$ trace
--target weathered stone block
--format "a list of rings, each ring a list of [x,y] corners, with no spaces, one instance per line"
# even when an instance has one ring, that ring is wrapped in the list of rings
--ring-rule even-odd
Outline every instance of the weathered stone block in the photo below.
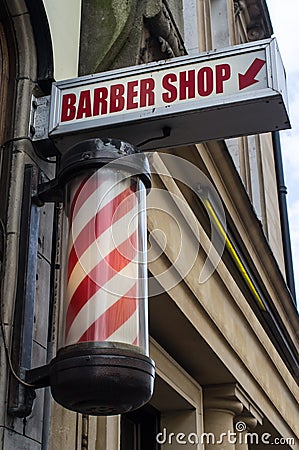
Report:
[[[45,259],[38,255],[37,267],[36,282],[36,296],[34,316],[34,330],[33,339],[45,348],[47,347],[48,327],[48,321],[50,286],[50,264]]]
[[[54,208],[53,204],[49,203],[43,206],[40,210],[40,223],[39,230],[38,245],[38,249],[39,253],[45,257],[49,261],[51,260],[52,238],[52,232],[53,214]]]
[[[4,436],[3,449],[8,450],[41,450],[41,444],[31,439],[17,433],[11,430],[5,429],[4,430]]]

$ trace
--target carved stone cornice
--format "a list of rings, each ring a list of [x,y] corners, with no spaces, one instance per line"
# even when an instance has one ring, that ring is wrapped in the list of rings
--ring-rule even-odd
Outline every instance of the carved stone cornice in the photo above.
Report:
[[[246,7],[249,17],[249,21],[247,25],[247,29],[248,37],[249,41],[253,41],[265,38],[269,38],[273,33],[273,31],[267,5],[265,0],[238,0],[234,2],[239,4],[241,9]]]
[[[124,2],[121,0],[108,0],[104,2],[100,2],[96,0],[85,0],[82,2],[81,23],[80,50],[79,59],[79,75],[94,73],[113,68],[117,68],[134,64],[138,50],[136,50],[140,40],[142,24],[142,15],[139,9],[137,0],[128,0]]]
[[[258,422],[256,418],[250,415],[247,414],[249,413],[245,413],[235,417],[234,421],[235,423],[242,422],[246,425],[246,430],[241,430],[244,431],[250,431],[254,429],[257,426]]]
[[[146,10],[145,21],[150,31],[151,35],[157,39],[161,46],[161,51],[166,54],[168,58],[176,56],[181,56],[187,53],[184,46],[183,40],[175,21],[166,1],[161,1],[159,9],[155,2],[155,8]]]
[[[220,411],[220,410],[229,412],[235,415],[239,415],[243,410],[243,405],[240,401],[235,395],[236,385],[234,384],[222,384],[224,385],[211,386],[205,387],[203,393],[204,402],[203,403],[205,411],[209,410]]]
[[[244,21],[246,25],[247,31],[248,40],[253,41],[261,39],[270,37],[273,32],[271,23],[268,11],[267,6],[264,0],[234,0],[234,13],[236,17],[242,15]]]
[[[229,398],[207,398],[204,403],[204,407],[205,411],[211,411],[209,410],[218,411],[225,411],[230,413],[234,415],[238,415],[242,413],[243,409],[243,407],[242,403],[237,400],[236,400]]]
[[[203,389],[204,410],[223,410],[230,411],[240,420],[247,424],[249,428],[254,426],[258,423],[262,423],[263,416],[254,403],[249,398],[240,386],[236,383],[231,383],[227,384],[223,384],[206,386]]]

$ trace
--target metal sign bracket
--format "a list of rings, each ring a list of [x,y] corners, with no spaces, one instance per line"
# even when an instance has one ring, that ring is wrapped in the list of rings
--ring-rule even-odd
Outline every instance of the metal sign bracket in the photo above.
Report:
[[[33,95],[32,97],[29,124],[28,134],[31,139],[35,149],[38,155],[42,156],[47,155],[47,157],[56,156],[60,154],[60,153],[54,144],[52,140],[49,139],[49,122],[51,102],[51,96],[36,97]]]

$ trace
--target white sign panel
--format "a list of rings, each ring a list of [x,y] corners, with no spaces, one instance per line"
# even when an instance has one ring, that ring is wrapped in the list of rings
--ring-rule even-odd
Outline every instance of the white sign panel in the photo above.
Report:
[[[143,148],[151,149],[198,142],[206,140],[258,133],[286,128],[290,127],[286,102],[285,76],[275,38],[257,43],[242,45],[219,51],[208,52],[194,57],[187,56],[170,60],[117,70],[60,82],[53,85],[49,134],[55,141],[60,136],[70,135],[67,144],[78,139],[78,134],[90,137],[109,137],[122,139],[134,144],[148,141]],[[164,137],[162,131],[168,129]]]

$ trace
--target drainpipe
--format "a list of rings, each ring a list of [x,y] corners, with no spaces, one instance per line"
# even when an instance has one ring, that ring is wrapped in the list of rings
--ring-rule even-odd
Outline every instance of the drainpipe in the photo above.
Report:
[[[294,276],[292,254],[290,236],[289,224],[287,206],[286,197],[287,193],[287,189],[285,185],[281,150],[280,135],[278,131],[273,131],[272,136],[273,146],[276,175],[278,194],[280,215],[282,236],[284,257],[285,265],[286,277],[287,285],[289,289],[292,296],[293,301],[296,305],[296,296]]]

